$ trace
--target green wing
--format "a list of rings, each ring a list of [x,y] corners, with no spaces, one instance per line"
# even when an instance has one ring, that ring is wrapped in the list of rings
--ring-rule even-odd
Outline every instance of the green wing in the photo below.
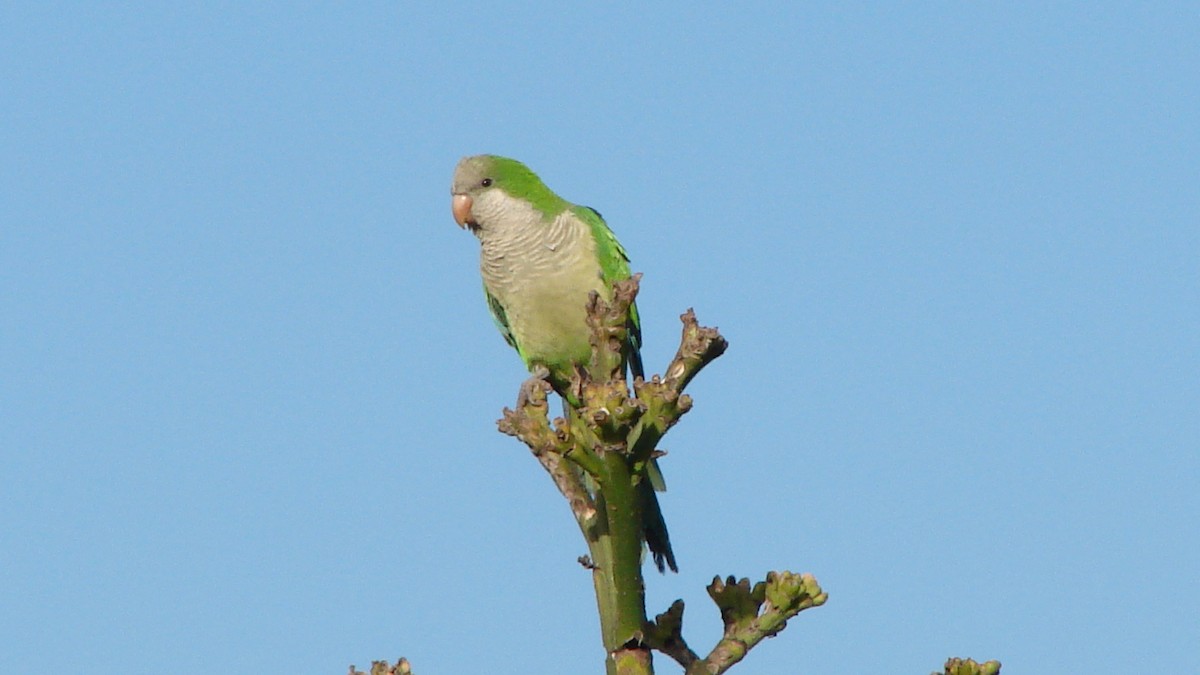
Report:
[[[599,212],[591,207],[583,206],[572,206],[572,212],[590,226],[595,241],[603,281],[610,286],[616,281],[629,278],[631,274],[628,255]],[[642,341],[640,318],[635,302],[631,307],[627,328],[629,337],[626,356],[632,377],[644,377],[644,370],[640,352]]]
[[[504,307],[497,298],[490,293],[485,286],[484,290],[490,314],[496,326],[508,344],[521,353],[521,350],[516,341],[510,328]],[[521,355],[524,360],[524,354]]]
[[[646,466],[648,481],[640,484],[638,490],[642,501],[643,521],[643,537],[660,572],[668,567],[673,571],[678,571],[668,533],[655,492],[666,490],[664,478],[656,460],[652,458]],[[592,208],[584,206],[574,206],[571,211],[590,226],[595,241],[603,281],[610,286],[616,281],[629,278],[631,274],[628,255],[599,212]],[[628,343],[625,355],[632,377],[645,377],[640,351],[642,340],[639,315],[635,302],[630,308],[627,326],[628,330]]]

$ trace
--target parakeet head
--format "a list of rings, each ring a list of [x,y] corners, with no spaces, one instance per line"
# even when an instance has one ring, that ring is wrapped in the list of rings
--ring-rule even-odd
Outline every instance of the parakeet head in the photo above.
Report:
[[[568,206],[566,202],[553,193],[532,170],[517,160],[494,155],[478,155],[462,159],[456,167],[452,183],[452,214],[458,225],[475,229],[481,226],[481,213],[479,207],[482,202],[506,197],[526,201],[547,217],[552,217]]]

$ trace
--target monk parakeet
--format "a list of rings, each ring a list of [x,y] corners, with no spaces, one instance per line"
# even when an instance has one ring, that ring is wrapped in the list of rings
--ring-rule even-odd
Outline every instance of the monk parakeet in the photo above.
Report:
[[[456,167],[452,184],[452,211],[455,221],[475,234],[481,243],[481,270],[488,309],[504,338],[518,353],[532,373],[549,381],[560,394],[564,393],[576,364],[587,364],[591,354],[585,308],[590,292],[595,291],[608,301],[614,281],[630,277],[629,261],[625,251],[596,209],[571,203],[551,191],[533,171],[516,160],[489,154],[463,158]],[[648,467],[649,481],[641,481],[639,491],[642,498],[644,537],[659,570],[678,571],[653,485],[663,483],[655,461]],[[625,358],[634,377],[644,375],[640,352],[640,325],[636,306],[631,306]]]

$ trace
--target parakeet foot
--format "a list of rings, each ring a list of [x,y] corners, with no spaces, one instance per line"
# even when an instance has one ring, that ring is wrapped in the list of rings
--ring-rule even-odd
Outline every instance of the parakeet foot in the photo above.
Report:
[[[518,409],[523,407],[536,395],[540,393],[542,399],[552,388],[548,380],[550,374],[549,369],[542,365],[537,365],[531,371],[531,376],[522,383],[519,391],[517,405]]]

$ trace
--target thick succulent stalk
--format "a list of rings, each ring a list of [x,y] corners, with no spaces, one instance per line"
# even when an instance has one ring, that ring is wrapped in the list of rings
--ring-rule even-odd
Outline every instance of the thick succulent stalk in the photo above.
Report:
[[[499,428],[527,443],[567,499],[590,550],[584,564],[592,571],[608,672],[629,675],[653,672],[646,632],[648,626],[642,570],[643,520],[638,486],[648,481],[647,468],[663,435],[690,407],[690,399],[681,392],[695,374],[724,351],[727,342],[713,329],[701,329],[690,311],[684,316],[683,345],[667,370],[668,377],[634,381],[632,393],[626,380],[622,346],[626,344],[628,311],[636,296],[640,276],[616,283],[609,303],[592,294],[587,310],[593,350],[591,362],[575,374],[566,397],[571,403],[568,420],[558,420],[552,429],[547,417],[546,395],[550,386],[525,395],[517,410],[506,410]]]
[[[693,405],[683,390],[702,368],[722,354],[728,345],[715,329],[700,327],[691,309],[682,316],[683,328],[680,348],[662,375],[627,384],[621,346],[626,343],[626,315],[636,295],[640,274],[616,284],[609,304],[592,294],[587,313],[592,335],[592,360],[576,372],[569,385],[567,419],[548,420],[548,383],[523,388],[516,411],[505,409],[498,428],[526,443],[568,503],[590,551],[579,562],[591,571],[599,612],[607,675],[652,675],[654,650],[673,659],[687,675],[720,675],[738,663],[760,642],[779,633],[801,611],[824,604],[828,597],[812,575],[770,571],[762,581],[715,577],[707,589],[724,625],[723,635],[704,657],[687,645],[682,633],[684,603],[678,599],[652,622],[647,620],[643,573],[643,521],[638,491],[663,436]],[[1000,663],[952,659],[944,666],[946,675],[996,675]],[[374,662],[371,675],[403,675],[411,672],[405,660],[396,665]]]

